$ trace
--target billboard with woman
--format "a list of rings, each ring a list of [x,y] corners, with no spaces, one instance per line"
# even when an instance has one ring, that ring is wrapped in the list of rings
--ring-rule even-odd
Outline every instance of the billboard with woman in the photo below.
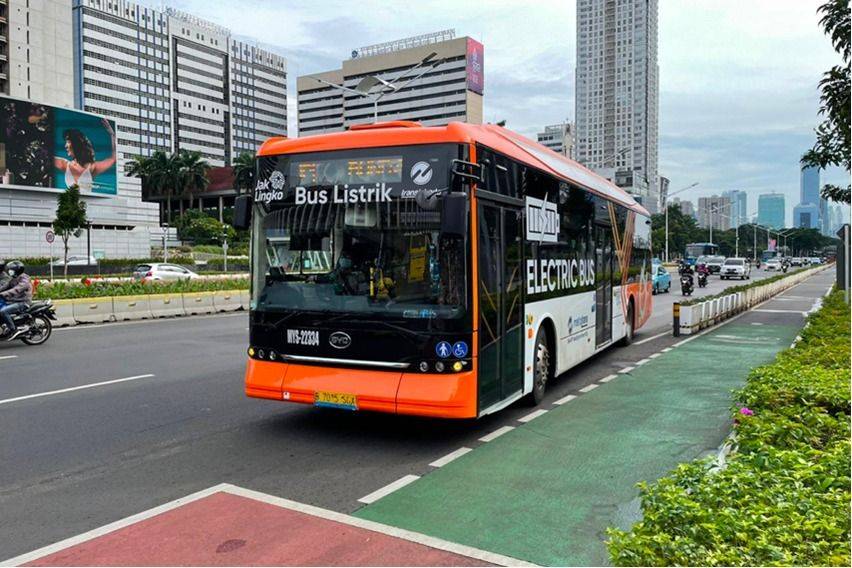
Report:
[[[114,122],[89,113],[8,98],[0,98],[0,186],[33,187],[64,189],[72,185],[78,185],[82,193],[117,194],[116,145]]]

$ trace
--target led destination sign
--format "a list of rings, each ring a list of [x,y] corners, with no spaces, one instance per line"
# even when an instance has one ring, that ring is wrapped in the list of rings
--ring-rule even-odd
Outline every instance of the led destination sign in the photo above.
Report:
[[[291,185],[308,187],[317,186],[346,185],[355,186],[363,184],[368,185],[387,183],[398,183],[402,180],[403,160],[401,156],[376,158],[348,158],[295,162],[291,164],[290,171]]]

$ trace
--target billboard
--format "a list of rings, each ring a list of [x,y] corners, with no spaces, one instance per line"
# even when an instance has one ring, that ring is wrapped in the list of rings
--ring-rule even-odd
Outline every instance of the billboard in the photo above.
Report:
[[[482,95],[484,90],[484,48],[482,44],[476,41],[471,38],[467,38],[466,68],[467,82],[467,89],[476,93]]]
[[[65,189],[76,184],[82,193],[117,194],[116,142],[114,122],[89,113],[3,97],[0,97],[0,189],[4,186]]]

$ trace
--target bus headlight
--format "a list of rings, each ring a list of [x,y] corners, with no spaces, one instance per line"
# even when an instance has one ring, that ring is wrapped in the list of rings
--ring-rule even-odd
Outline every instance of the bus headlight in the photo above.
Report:
[[[274,350],[270,350],[269,355],[269,359],[273,361],[276,359],[276,353]]]
[[[419,365],[419,370],[422,372],[427,372],[429,369],[429,365],[426,361],[422,361]]]
[[[462,370],[463,366],[462,362],[461,361],[457,361],[455,362],[454,362],[452,367],[454,371],[458,372]]]
[[[257,353],[258,354],[258,358],[262,359],[265,357],[265,353],[263,349],[259,349]]]
[[[440,361],[439,361],[435,363],[435,370],[439,372],[443,372],[445,367],[444,363]]]
[[[248,354],[250,357],[254,357],[255,355],[255,350],[253,347],[249,347],[248,350]]]

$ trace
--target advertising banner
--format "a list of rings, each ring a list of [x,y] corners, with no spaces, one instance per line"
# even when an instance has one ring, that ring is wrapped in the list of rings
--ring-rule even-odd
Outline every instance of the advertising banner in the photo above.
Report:
[[[484,91],[484,48],[482,44],[470,38],[467,38],[467,55],[466,60],[467,88],[476,93],[482,95]]]
[[[95,193],[113,195],[117,193],[115,122],[88,113],[8,98],[0,98],[0,187],[5,186],[65,189],[76,184],[82,193]]]

